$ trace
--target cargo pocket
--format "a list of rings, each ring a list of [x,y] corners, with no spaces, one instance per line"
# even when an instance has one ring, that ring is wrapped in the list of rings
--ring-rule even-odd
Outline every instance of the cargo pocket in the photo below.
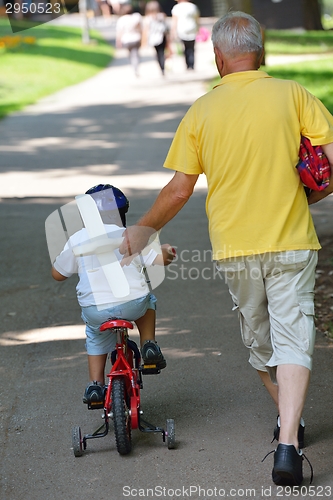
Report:
[[[237,312],[239,320],[241,337],[244,345],[248,348],[251,348],[255,342],[254,334],[247,322],[239,307],[239,303],[237,297],[234,292],[237,288],[239,278],[240,279],[244,279],[244,272],[246,272],[246,268],[244,258],[240,257],[233,259],[221,260],[217,262],[217,269],[223,272],[229,289],[233,304],[232,310]]]
[[[309,350],[313,351],[314,338],[315,334],[314,319],[315,312],[314,303],[314,292],[302,292],[298,293],[298,297],[299,305],[302,316],[299,326],[300,341],[304,344],[299,346],[303,352],[308,352]]]
[[[245,318],[241,311],[240,312],[238,301],[236,296],[229,290],[233,303],[233,307],[232,310],[237,312],[239,320],[241,337],[244,345],[248,348],[252,348],[255,342],[254,332],[251,329],[247,323]]]

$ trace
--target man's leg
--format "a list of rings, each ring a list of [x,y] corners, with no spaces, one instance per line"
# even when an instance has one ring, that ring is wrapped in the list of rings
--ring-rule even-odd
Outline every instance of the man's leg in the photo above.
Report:
[[[278,386],[278,402],[280,418],[280,432],[279,441],[284,444],[292,444],[298,449],[298,431],[309,384],[315,336],[314,313],[314,298],[315,269],[317,261],[317,252],[305,251],[296,251],[294,252],[282,252],[275,258],[275,268],[266,275],[266,285],[270,314],[272,343],[274,347],[273,356],[267,365],[272,369],[276,368],[276,379]]]
[[[269,394],[273,400],[278,409],[279,408],[278,399],[278,386],[272,382],[269,374],[270,373],[259,370],[257,370],[258,373],[263,383]]]
[[[261,264],[261,259],[251,256],[251,259],[242,258],[219,261],[217,267],[221,271],[225,273],[225,278],[234,303],[233,310],[237,310],[239,315],[241,335],[244,345],[249,348],[250,354],[250,365],[255,368],[265,387],[277,407],[278,407],[278,390],[277,385],[273,383],[265,367],[266,364],[272,355],[272,347],[270,339],[270,322],[267,307],[267,299],[265,287],[265,281],[262,275]]]
[[[299,448],[298,437],[299,424],[304,406],[310,379],[310,370],[300,365],[287,364],[277,366],[278,396],[278,402],[281,426],[280,433],[279,442],[285,444],[293,444],[297,450]]]

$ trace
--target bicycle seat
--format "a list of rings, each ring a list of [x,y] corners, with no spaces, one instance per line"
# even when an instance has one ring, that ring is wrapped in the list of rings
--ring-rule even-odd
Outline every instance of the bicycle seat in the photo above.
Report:
[[[108,329],[117,328],[126,328],[133,329],[133,324],[129,321],[121,319],[113,319],[105,322],[100,326],[100,331],[104,331]]]

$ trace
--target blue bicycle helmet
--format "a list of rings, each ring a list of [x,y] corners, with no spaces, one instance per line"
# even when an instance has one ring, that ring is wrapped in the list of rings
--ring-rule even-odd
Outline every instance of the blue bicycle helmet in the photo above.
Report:
[[[127,198],[121,190],[109,184],[99,184],[87,190],[85,194],[91,195],[95,202],[100,212],[104,212],[112,210],[119,209],[125,214],[128,210],[129,206],[129,202]]]
[[[119,213],[118,217],[120,216],[123,226],[126,227],[126,214],[129,208],[129,202],[127,198],[121,190],[109,184],[99,184],[87,190],[85,194],[89,194],[94,200],[101,215],[103,222],[107,224],[114,223],[118,224],[117,221],[117,213]]]

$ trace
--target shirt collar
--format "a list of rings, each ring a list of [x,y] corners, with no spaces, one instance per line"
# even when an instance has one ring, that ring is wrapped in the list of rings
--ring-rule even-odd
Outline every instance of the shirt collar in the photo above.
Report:
[[[235,81],[248,80],[253,80],[265,78],[273,78],[265,72],[260,70],[261,71],[255,70],[246,70],[248,71],[237,72],[229,74],[223,77],[218,84],[212,88],[216,88],[224,84]]]

